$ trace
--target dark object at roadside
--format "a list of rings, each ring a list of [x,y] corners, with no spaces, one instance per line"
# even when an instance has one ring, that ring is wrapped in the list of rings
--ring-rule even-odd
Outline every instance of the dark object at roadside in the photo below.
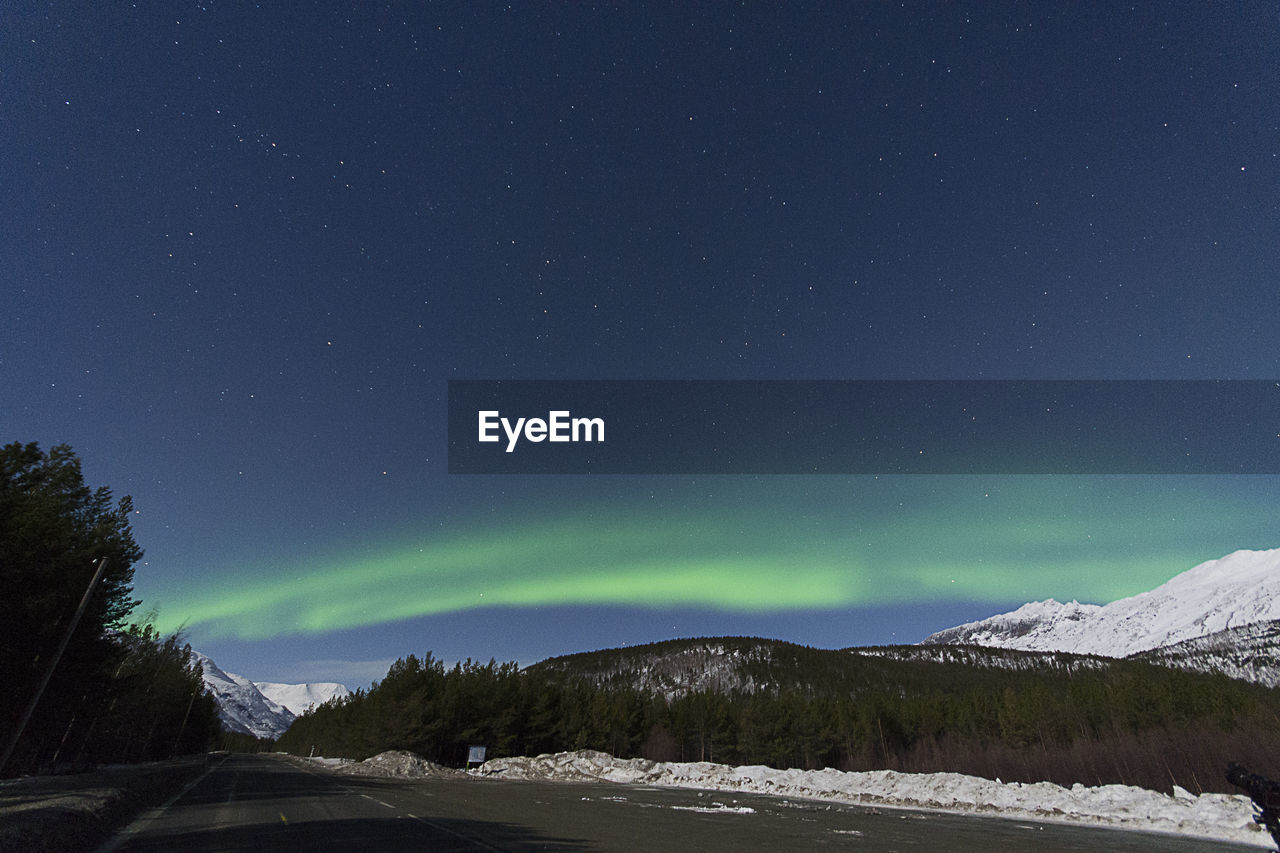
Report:
[[[1238,764],[1230,763],[1227,768],[1226,779],[1229,783],[1245,790],[1251,798],[1256,811],[1255,822],[1265,827],[1280,850],[1280,783],[1254,773],[1250,773]]]

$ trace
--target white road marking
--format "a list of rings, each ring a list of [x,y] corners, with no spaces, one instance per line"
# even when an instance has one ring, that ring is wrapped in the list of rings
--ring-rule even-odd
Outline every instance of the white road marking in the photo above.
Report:
[[[126,842],[139,833],[151,822],[158,818],[175,803],[216,769],[226,760],[225,756],[218,764],[209,767],[201,774],[182,788],[163,804],[157,807],[150,809],[119,832],[97,849],[96,853],[113,853]]]

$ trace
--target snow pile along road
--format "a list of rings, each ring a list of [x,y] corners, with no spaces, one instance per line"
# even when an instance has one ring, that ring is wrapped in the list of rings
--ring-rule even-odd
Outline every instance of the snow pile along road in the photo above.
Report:
[[[338,770],[343,774],[386,777],[405,777],[418,778],[432,776],[457,775],[458,771],[448,769],[427,760],[411,752],[396,750],[381,753],[363,761],[342,765]]]
[[[864,772],[779,770],[761,766],[734,767],[706,762],[686,763],[653,762],[641,759],[619,759],[595,750],[490,760],[472,773],[497,778],[563,781],[595,781],[756,793],[880,806],[918,808],[1169,833],[1270,846],[1270,839],[1252,821],[1252,805],[1246,796],[1221,794],[1194,795],[1178,787],[1172,796],[1141,788],[1121,785],[1063,787],[1050,783],[1006,783],[953,773],[912,774],[889,771]]]

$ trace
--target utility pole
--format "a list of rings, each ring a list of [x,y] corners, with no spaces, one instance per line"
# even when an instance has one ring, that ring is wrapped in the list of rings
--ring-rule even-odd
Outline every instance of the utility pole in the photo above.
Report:
[[[202,690],[203,684],[200,684],[193,693],[190,699],[175,741],[172,755],[176,756],[180,745],[182,736],[195,700]]]
[[[107,561],[107,557],[102,557],[98,562],[97,568],[80,602],[54,655],[21,719],[12,734],[0,759],[0,771],[3,771],[11,756],[25,727],[33,713],[77,625],[81,618],[104,571]]]

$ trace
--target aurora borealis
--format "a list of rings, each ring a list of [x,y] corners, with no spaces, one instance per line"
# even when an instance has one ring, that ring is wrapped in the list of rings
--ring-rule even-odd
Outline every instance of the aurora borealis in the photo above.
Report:
[[[140,609],[228,669],[265,681],[342,680],[359,687],[406,653],[530,662],[547,655],[682,636],[754,634],[830,647],[902,641],[1043,597],[1099,602],[1147,589],[1200,562],[1239,548],[1274,548],[1280,485],[1272,475],[1016,475],[450,475],[447,388],[456,380],[1273,380],[1279,377],[1280,112],[1274,95],[1280,28],[1273,4],[1028,6],[1020,3],[687,4],[310,3],[305,10],[239,2],[119,7],[18,0],[0,9],[1,103],[9,132],[0,135],[0,431],[6,441],[70,444],[84,461],[86,481],[134,497]],[[1013,435],[992,435],[984,453],[1015,466],[1043,451]],[[1157,405],[1147,410],[1158,452],[1181,453],[1184,438]],[[1229,411],[1186,425],[1210,447]],[[1249,415],[1259,448],[1271,446],[1266,411]]]
[[[401,536],[401,545],[363,553],[354,548],[306,564],[282,558],[257,562],[245,572],[219,571],[216,584],[184,584],[184,609],[166,613],[169,629],[180,623],[211,637],[247,641],[324,636],[336,631],[382,630],[400,635],[419,618],[458,613],[485,624],[514,609],[629,608],[648,612],[656,625],[672,610],[717,611],[731,624],[736,613],[785,630],[800,613],[842,613],[853,624],[859,611],[927,601],[961,607],[977,602],[1018,602],[1037,597],[1107,601],[1148,589],[1233,543],[1263,541],[1268,532],[1247,510],[1257,501],[1278,497],[1271,477],[906,476],[842,478],[811,477],[711,478],[667,488],[664,510],[626,497],[632,484],[601,479],[604,488],[575,481],[605,509],[590,510],[587,498],[574,509],[516,525],[481,524],[455,538]],[[507,638],[511,654],[544,654],[564,641],[553,627],[541,638]],[[858,629],[851,623],[843,628],[851,645]],[[701,506],[695,514],[680,510],[694,500]]]

